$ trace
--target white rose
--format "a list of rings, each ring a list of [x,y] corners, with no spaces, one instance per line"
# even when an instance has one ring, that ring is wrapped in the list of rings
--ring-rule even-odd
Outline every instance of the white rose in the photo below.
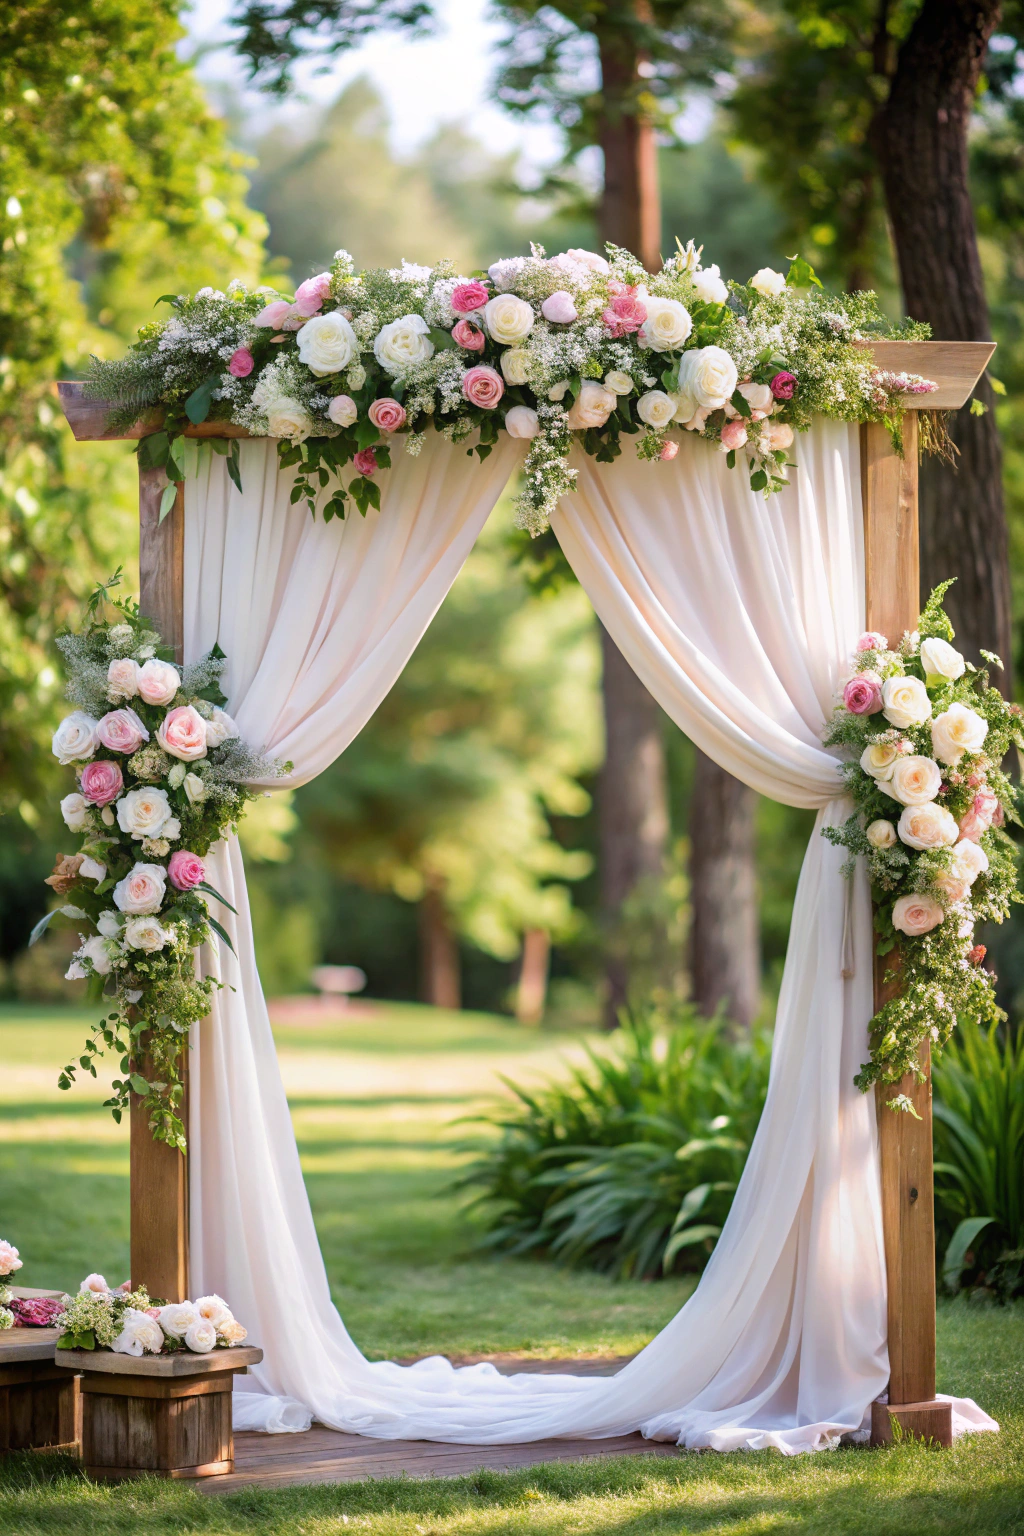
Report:
[[[84,856],[79,867],[78,873],[80,878],[91,879],[98,883],[104,879],[106,874],[106,866],[89,856]]]
[[[212,1322],[218,1330],[222,1324],[233,1320],[233,1314],[224,1299],[215,1293],[197,1299],[194,1304],[196,1311],[201,1319]]]
[[[892,915],[893,926],[909,936],[919,936],[940,925],[944,919],[944,913],[940,904],[928,895],[913,894],[901,896],[894,904]]]
[[[77,954],[76,958],[91,960],[94,973],[105,976],[111,972],[112,964],[108,948],[107,940],[100,935],[94,935],[87,939],[82,945]]]
[[[770,268],[765,267],[760,269],[749,281],[749,286],[753,288],[763,296],[777,296],[783,292],[786,286],[786,280],[784,276]]]
[[[88,806],[83,796],[77,792],[66,795],[60,802],[60,808],[65,823],[69,830],[76,832],[82,831],[86,827],[88,819]]]
[[[693,274],[693,282],[699,297],[706,303],[725,303],[728,298],[728,289],[721,277],[718,265],[713,265]]]
[[[977,878],[989,868],[989,860],[984,850],[978,843],[968,839],[961,839],[953,848],[954,869],[961,878],[965,879],[968,885],[972,885]]]
[[[679,368],[679,388],[681,393],[692,395],[699,406],[712,410],[725,407],[736,388],[738,375],[735,363],[727,351],[717,346],[708,346],[689,351],[682,356]]]
[[[918,755],[901,756],[894,765],[890,780],[890,790],[895,799],[905,805],[919,805],[934,799],[941,785],[941,773],[937,765],[932,759]]]
[[[138,692],[138,679],[139,667],[137,662],[131,658],[114,659],[109,663],[107,675],[108,689],[108,696],[113,702],[136,696]]]
[[[183,1338],[188,1328],[200,1320],[199,1314],[191,1301],[167,1304],[159,1309],[159,1323],[164,1333],[173,1338]]]
[[[864,750],[860,759],[860,768],[878,781],[891,780],[899,753],[894,743],[872,742]]]
[[[281,396],[267,406],[268,436],[300,443],[313,432],[313,421],[303,406],[291,397]]]
[[[396,376],[430,359],[434,352],[434,343],[430,340],[428,324],[420,315],[410,314],[383,327],[374,340],[373,350],[379,364],[389,374]]]
[[[643,394],[637,402],[637,413],[641,420],[658,431],[668,426],[675,416],[678,402],[674,397],[661,390],[652,390]]]
[[[116,806],[117,821],[121,829],[136,839],[159,837],[173,813],[165,789],[145,785],[130,791],[119,799]]]
[[[641,327],[640,334],[651,349],[659,353],[680,350],[692,332],[692,318],[682,303],[673,299],[649,296],[644,301],[648,316]]]
[[[222,745],[226,740],[237,739],[240,735],[240,731],[232,717],[219,707],[215,706],[210,717],[206,723],[206,742],[208,747],[212,748]]]
[[[168,663],[154,658],[146,661],[138,671],[137,682],[137,691],[146,703],[156,706],[164,706],[172,702],[180,687],[180,675],[176,667]]]
[[[618,396],[629,395],[633,390],[634,382],[630,374],[623,371],[612,370],[606,375],[603,381],[603,386]]]
[[[923,682],[916,678],[897,675],[885,680],[883,687],[883,714],[898,729],[905,729],[923,724],[932,713],[932,705]]]
[[[352,425],[358,417],[357,405],[348,394],[341,394],[332,398],[328,407],[328,417],[334,424],[344,428]]]
[[[203,800],[207,794],[206,786],[201,776],[195,773],[186,773],[182,781],[182,785],[189,803],[194,804]]]
[[[100,914],[96,922],[99,934],[107,938],[117,937],[120,933],[122,920],[115,911],[108,910]]]
[[[582,384],[578,396],[566,416],[567,423],[572,430],[584,430],[590,428],[598,428],[604,425],[617,404],[617,396],[597,383],[587,381]]]
[[[505,428],[511,437],[519,439],[531,439],[537,436],[540,430],[539,418],[537,412],[530,407],[520,405],[512,407],[505,415]]]
[[[351,324],[343,314],[335,311],[314,316],[299,329],[296,337],[300,359],[315,376],[321,377],[342,371],[359,355],[359,345]]]
[[[872,822],[866,829],[866,835],[871,846],[877,849],[883,849],[893,846],[897,840],[897,830],[891,822],[883,819],[879,819]]]
[[[100,1273],[92,1272],[80,1283],[79,1294],[93,1294],[107,1296],[110,1291],[107,1281]]]
[[[773,408],[774,400],[770,387],[766,384],[757,383],[753,381],[739,384],[738,389],[740,394],[746,399],[752,410],[761,411],[767,413]]]
[[[956,842],[960,836],[958,824],[949,811],[933,802],[906,806],[900,817],[897,830],[900,838],[906,845],[920,851],[950,846]]]
[[[515,386],[520,386],[529,382],[531,359],[529,352],[521,348],[511,348],[501,355],[499,365],[503,376],[508,384]]]
[[[950,766],[956,765],[965,752],[979,753],[987,737],[988,722],[970,707],[960,703],[955,703],[931,721],[931,731],[933,750],[940,760]]]
[[[155,915],[131,917],[127,919],[124,932],[124,943],[127,947],[141,950],[148,953],[159,952],[172,937],[170,931],[163,927]]]
[[[113,901],[120,911],[128,915],[150,914],[159,910],[164,897],[166,886],[166,871],[163,866],[138,862],[124,878],[116,884],[113,893]]]
[[[114,1352],[137,1356],[141,1356],[144,1352],[157,1353],[163,1349],[164,1337],[159,1321],[140,1310],[129,1307],[124,1310],[121,1318],[122,1330],[112,1347]]]
[[[247,1335],[247,1329],[235,1319],[231,1319],[218,1326],[217,1331],[219,1338],[230,1347],[235,1347],[243,1343]]]
[[[511,294],[503,293],[488,301],[483,310],[484,323],[490,337],[500,344],[511,346],[520,341],[531,331],[535,318],[534,311],[529,303]]]
[[[926,675],[954,680],[962,676],[965,670],[965,658],[955,648],[940,638],[927,638],[920,645],[920,658]]]
[[[183,1336],[186,1346],[193,1352],[205,1354],[214,1350],[217,1343],[217,1330],[213,1323],[200,1317],[186,1329]]]
[[[97,728],[99,722],[81,710],[76,710],[62,720],[52,738],[52,751],[62,765],[91,758],[98,743]]]

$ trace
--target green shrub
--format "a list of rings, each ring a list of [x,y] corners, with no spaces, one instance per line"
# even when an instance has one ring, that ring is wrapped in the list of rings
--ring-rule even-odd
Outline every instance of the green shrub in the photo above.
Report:
[[[1024,1028],[966,1026],[957,1031],[934,1065],[934,1135],[937,1232],[945,1284],[956,1292],[967,1278],[975,1289],[1008,1299],[1024,1290]]]
[[[472,1205],[486,1213],[486,1246],[516,1254],[539,1253],[569,1265],[585,1265],[622,1277],[654,1276],[674,1269],[703,1267],[725,1218],[764,1103],[770,1059],[770,1034],[763,1029],[737,1038],[723,1019],[704,1021],[685,1009],[666,1027],[650,1010],[633,1015],[605,1051],[589,1050],[588,1061],[563,1080],[531,1091],[512,1084],[516,1105],[493,1116],[503,1134],[465,1172],[458,1186],[477,1192]]]

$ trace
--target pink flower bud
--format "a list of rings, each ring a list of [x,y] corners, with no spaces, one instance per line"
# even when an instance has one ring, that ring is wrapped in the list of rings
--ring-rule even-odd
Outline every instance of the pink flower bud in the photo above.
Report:
[[[451,333],[457,344],[465,350],[476,351],[483,351],[485,347],[485,337],[483,331],[468,320],[462,319],[455,324]]]
[[[679,449],[679,443],[671,439],[665,441],[662,446],[659,456],[660,460],[665,461],[671,461],[677,456]]]
[[[371,476],[376,472],[378,465],[375,451],[372,447],[358,452],[353,457],[353,465],[360,475]]]
[[[254,365],[254,358],[248,348],[242,347],[234,352],[228,364],[228,370],[231,375],[237,378],[245,378],[252,372]]]
[[[190,890],[205,880],[206,874],[204,862],[198,855],[186,850],[178,850],[171,855],[168,865],[168,876],[171,882],[178,890],[185,891]]]

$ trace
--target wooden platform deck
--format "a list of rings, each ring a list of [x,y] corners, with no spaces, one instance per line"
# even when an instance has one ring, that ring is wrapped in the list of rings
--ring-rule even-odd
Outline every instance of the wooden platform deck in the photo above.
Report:
[[[254,1487],[284,1487],[298,1484],[351,1482],[369,1478],[458,1476],[486,1469],[501,1470],[528,1467],[548,1462],[630,1454],[678,1455],[675,1444],[649,1441],[637,1434],[603,1440],[559,1439],[519,1445],[483,1446],[416,1441],[378,1440],[315,1426],[305,1433],[268,1435],[243,1432],[235,1435],[235,1470],[232,1474],[200,1480],[194,1485],[211,1496]],[[534,1360],[492,1355],[490,1359],[503,1374],[524,1372],[612,1375],[626,1363],[625,1359]]]

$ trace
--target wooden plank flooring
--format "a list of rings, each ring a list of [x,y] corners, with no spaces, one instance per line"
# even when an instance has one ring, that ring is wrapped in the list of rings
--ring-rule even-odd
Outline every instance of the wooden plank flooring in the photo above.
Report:
[[[253,1487],[284,1487],[298,1484],[351,1482],[369,1478],[457,1476],[483,1470],[521,1468],[553,1461],[628,1454],[676,1455],[675,1444],[646,1440],[638,1434],[602,1440],[562,1439],[503,1446],[479,1446],[417,1441],[378,1440],[315,1426],[305,1433],[268,1435],[245,1432],[235,1435],[235,1471],[229,1475],[199,1480],[196,1485],[204,1493],[217,1494]],[[493,1355],[490,1359],[503,1374],[524,1372],[612,1375],[626,1363],[625,1359],[532,1360]],[[458,1364],[476,1363],[461,1359]]]

